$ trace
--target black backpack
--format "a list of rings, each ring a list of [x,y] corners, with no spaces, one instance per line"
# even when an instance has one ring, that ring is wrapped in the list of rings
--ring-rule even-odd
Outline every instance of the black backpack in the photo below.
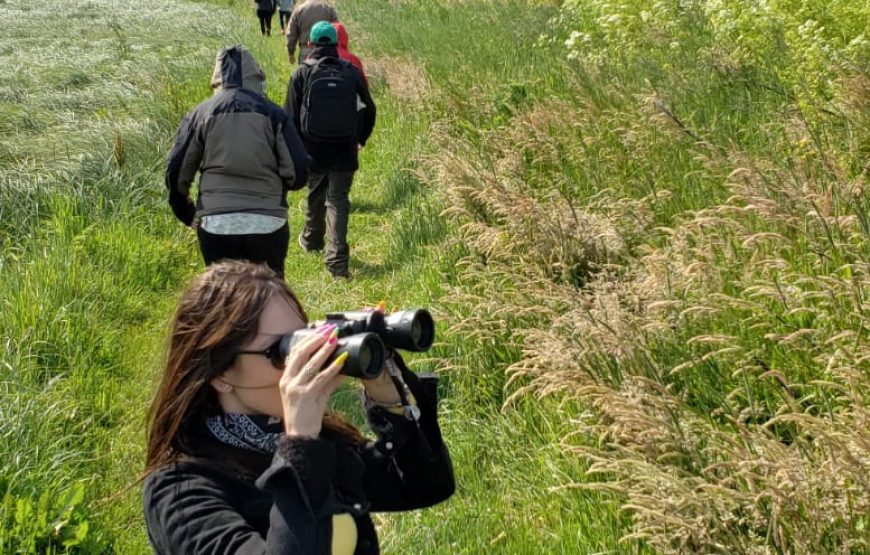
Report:
[[[349,63],[334,57],[323,57],[316,60],[305,60],[305,64],[311,67],[303,91],[300,119],[302,136],[308,139],[327,142],[349,142],[357,139],[357,94],[356,90],[357,76],[355,68]]]

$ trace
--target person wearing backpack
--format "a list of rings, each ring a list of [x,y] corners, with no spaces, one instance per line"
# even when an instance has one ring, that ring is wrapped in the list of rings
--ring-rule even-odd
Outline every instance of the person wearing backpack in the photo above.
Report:
[[[326,247],[325,265],[335,278],[349,278],[349,249],[347,234],[350,206],[349,193],[358,164],[358,151],[364,147],[374,128],[376,117],[376,106],[359,70],[348,62],[339,58],[337,32],[328,21],[321,21],[312,26],[310,35],[311,55],[293,71],[288,88],[285,109],[294,122],[312,159],[308,183],[308,203],[305,227],[299,237],[300,246],[307,252],[318,251]]]
[[[300,64],[307,58],[311,50],[310,32],[314,24],[322,20],[330,22],[335,22],[339,20],[337,10],[324,0],[301,0],[295,6],[285,29],[285,33],[287,41],[287,47],[290,65],[296,63],[296,49],[297,43],[300,48],[298,60]]]
[[[206,265],[225,259],[240,259],[267,263],[278,275],[283,275],[290,234],[287,221],[287,191],[301,189],[307,181],[309,157],[293,123],[281,107],[265,98],[265,74],[249,51],[242,46],[237,45],[219,50],[211,83],[215,94],[191,110],[183,119],[177,131],[174,146],[168,158],[165,178],[169,203],[176,217],[184,224],[196,230],[200,249]],[[196,203],[191,200],[190,193],[197,171],[200,178]]]

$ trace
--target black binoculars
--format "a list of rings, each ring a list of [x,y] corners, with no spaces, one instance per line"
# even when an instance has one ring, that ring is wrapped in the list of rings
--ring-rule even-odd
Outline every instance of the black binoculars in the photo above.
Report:
[[[434,340],[434,322],[430,313],[425,309],[413,309],[396,312],[387,316],[377,311],[368,312],[364,311],[334,312],[327,314],[325,321],[311,323],[308,327],[282,339],[279,344],[278,353],[282,360],[286,358],[293,346],[306,337],[318,332],[314,329],[324,324],[337,325],[338,335],[337,348],[324,366],[328,366],[336,358],[345,352],[349,355],[340,374],[363,379],[370,379],[378,377],[382,371],[387,355],[387,348],[418,352],[425,352],[430,348]]]

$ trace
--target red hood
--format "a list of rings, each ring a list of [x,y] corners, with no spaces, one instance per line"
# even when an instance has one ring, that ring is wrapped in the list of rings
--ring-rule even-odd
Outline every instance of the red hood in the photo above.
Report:
[[[342,23],[338,22],[335,22],[331,24],[337,30],[338,44],[339,48],[348,49],[349,37],[346,29]]]

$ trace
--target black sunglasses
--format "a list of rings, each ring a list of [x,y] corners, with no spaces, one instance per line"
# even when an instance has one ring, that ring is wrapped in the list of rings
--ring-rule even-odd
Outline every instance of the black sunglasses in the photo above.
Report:
[[[285,357],[282,356],[280,347],[281,341],[290,335],[284,335],[280,337],[272,344],[264,350],[244,350],[236,351],[236,354],[251,354],[260,355],[269,358],[274,367],[279,370],[284,370],[285,366]]]

